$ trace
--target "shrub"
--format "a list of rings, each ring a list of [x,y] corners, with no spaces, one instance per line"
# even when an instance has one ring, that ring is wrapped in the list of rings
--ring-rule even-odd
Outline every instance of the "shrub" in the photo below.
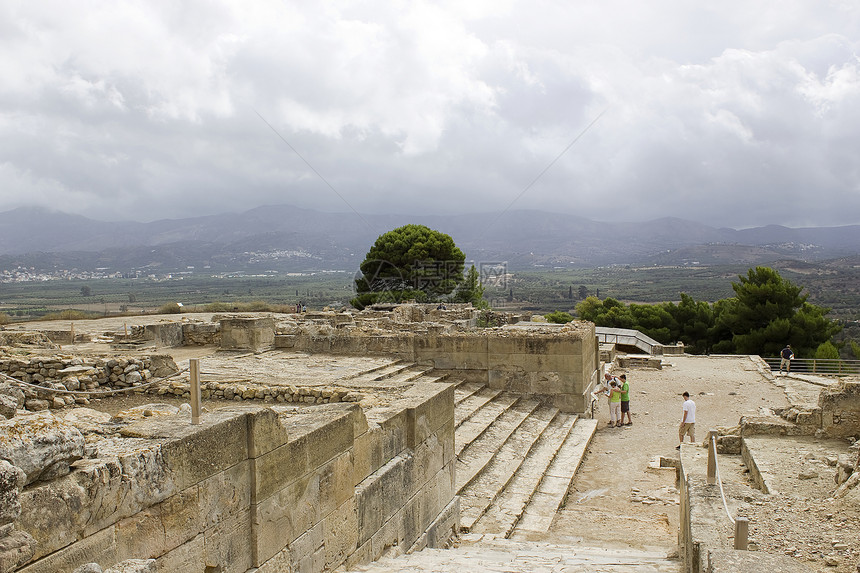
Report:
[[[159,314],[181,314],[182,308],[178,303],[174,302],[172,303],[168,303],[161,306],[158,311]]]
[[[565,324],[572,321],[573,317],[569,313],[561,311],[555,311],[544,316],[546,320],[551,323],[561,324]]]
[[[826,341],[818,346],[815,353],[815,359],[839,359],[839,352],[835,345],[830,342],[831,341]]]
[[[11,318],[5,313],[0,313],[0,325],[7,324],[11,322]]]

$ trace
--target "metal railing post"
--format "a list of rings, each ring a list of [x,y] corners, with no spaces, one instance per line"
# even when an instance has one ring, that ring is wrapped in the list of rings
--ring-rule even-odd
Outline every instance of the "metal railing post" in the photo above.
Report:
[[[734,546],[734,549],[739,550],[748,550],[748,545],[749,523],[748,518],[744,517],[737,517],[735,521]]]
[[[716,469],[717,461],[716,456],[717,454],[716,449],[716,437],[718,433],[717,430],[709,430],[708,441],[707,481],[707,485],[714,485],[716,482]]]
[[[200,372],[199,359],[193,358],[189,360],[190,375],[189,379],[190,383],[190,402],[192,413],[192,418],[191,423],[195,425],[200,424],[201,401],[200,380]]]

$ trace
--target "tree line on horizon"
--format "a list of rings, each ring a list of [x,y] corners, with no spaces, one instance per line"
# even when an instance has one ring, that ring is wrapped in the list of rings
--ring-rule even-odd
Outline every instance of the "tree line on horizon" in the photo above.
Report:
[[[683,292],[679,303],[667,302],[656,304],[625,304],[612,298],[599,299],[591,295],[575,306],[577,317],[603,327],[635,329],[664,344],[682,342],[690,354],[755,354],[774,357],[789,343],[797,356],[813,358],[839,358],[839,349],[832,339],[843,328],[839,323],[826,317],[830,309],[809,303],[801,287],[782,277],[773,268],[758,266],[731,284],[736,296],[714,302],[698,301]],[[851,341],[855,355],[860,349]]]

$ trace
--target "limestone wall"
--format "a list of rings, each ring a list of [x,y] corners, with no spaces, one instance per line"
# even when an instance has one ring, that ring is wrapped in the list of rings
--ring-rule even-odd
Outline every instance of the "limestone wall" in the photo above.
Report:
[[[585,412],[590,387],[594,384],[599,366],[599,355],[593,324],[578,321],[570,326],[549,328],[545,331],[493,329],[459,332],[410,332],[372,334],[341,329],[334,331],[312,332],[304,330],[275,337],[275,346],[313,353],[327,353],[357,355],[393,355],[408,361],[431,364],[439,371],[455,371],[459,378],[486,382],[494,388],[541,396],[563,410],[573,412]]]
[[[31,554],[25,565],[1,570],[31,573],[67,572],[92,561],[104,567],[132,558],[156,558],[159,571],[240,573],[255,567],[261,573],[288,571],[321,571],[371,561],[392,546],[404,549],[444,543],[458,527],[458,507],[454,492],[454,445],[453,386],[428,382],[414,386],[391,407],[364,412],[356,404],[335,404],[310,408],[235,406],[204,414],[201,426],[191,426],[189,418],[179,415],[144,418],[97,442],[96,450],[73,464],[71,474],[33,484],[7,488],[3,499],[15,493],[14,507],[22,509],[10,527],[20,536],[32,538]],[[22,423],[20,415],[6,423]],[[107,425],[95,432],[111,432]]]

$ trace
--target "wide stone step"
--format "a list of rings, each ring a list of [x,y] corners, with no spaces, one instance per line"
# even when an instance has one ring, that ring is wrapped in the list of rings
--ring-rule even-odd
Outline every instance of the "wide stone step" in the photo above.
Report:
[[[530,456],[534,446],[558,413],[558,409],[549,407],[539,407],[526,419],[500,448],[479,477],[460,492],[460,509],[461,531],[468,532],[474,524],[507,486],[524,462]]]
[[[473,533],[489,533],[505,537],[510,535],[539,486],[544,475],[560,449],[577,420],[576,415],[560,414],[552,420],[503,492],[492,503],[485,513],[472,528]]]
[[[429,381],[433,381],[437,379],[443,379],[445,375],[429,375],[433,371],[433,367],[421,367],[410,365],[395,372],[391,372],[375,377],[373,381],[379,383],[388,383],[394,386],[400,386],[407,385],[423,378]]]
[[[455,433],[455,454],[458,458],[466,448],[483,434],[495,420],[516,403],[520,399],[513,395],[494,390],[487,389],[488,391],[496,394],[495,398],[487,403],[477,412],[470,416],[467,420],[456,426]],[[457,412],[455,408],[455,423],[457,416]]]
[[[433,367],[420,367],[413,364],[406,363],[397,365],[400,368],[392,368],[376,373],[374,380],[379,381],[396,377],[399,378],[416,374],[422,375],[433,370]]]
[[[495,420],[480,437],[470,443],[468,447],[463,450],[456,460],[456,481],[455,488],[458,493],[481,473],[496,453],[512,434],[531,414],[540,405],[540,401],[532,399],[521,399],[499,416]]]
[[[398,372],[404,368],[413,365],[402,360],[394,360],[380,366],[349,375],[344,377],[343,380],[353,380],[359,378],[363,378],[372,379],[377,377],[384,376],[388,373]]]
[[[486,387],[486,383],[474,382],[464,382],[457,386],[454,391],[454,396],[455,406],[457,406],[467,398],[473,395],[482,389]]]
[[[455,412],[455,427],[458,427],[471,417],[488,403],[497,397],[502,391],[485,387],[474,393],[456,405]]]
[[[584,455],[597,427],[597,419],[578,419],[570,433],[542,479],[540,484],[514,530],[512,538],[525,538],[536,533],[544,533],[548,531],[559,508],[563,502]]]
[[[451,549],[427,549],[407,555],[382,559],[372,564],[356,568],[351,571],[370,573],[468,573],[682,573],[684,564],[676,559],[668,559],[665,551],[647,551],[630,548],[620,549],[608,549],[521,542],[501,539],[483,540],[474,545],[468,545],[468,538],[459,547]]]

